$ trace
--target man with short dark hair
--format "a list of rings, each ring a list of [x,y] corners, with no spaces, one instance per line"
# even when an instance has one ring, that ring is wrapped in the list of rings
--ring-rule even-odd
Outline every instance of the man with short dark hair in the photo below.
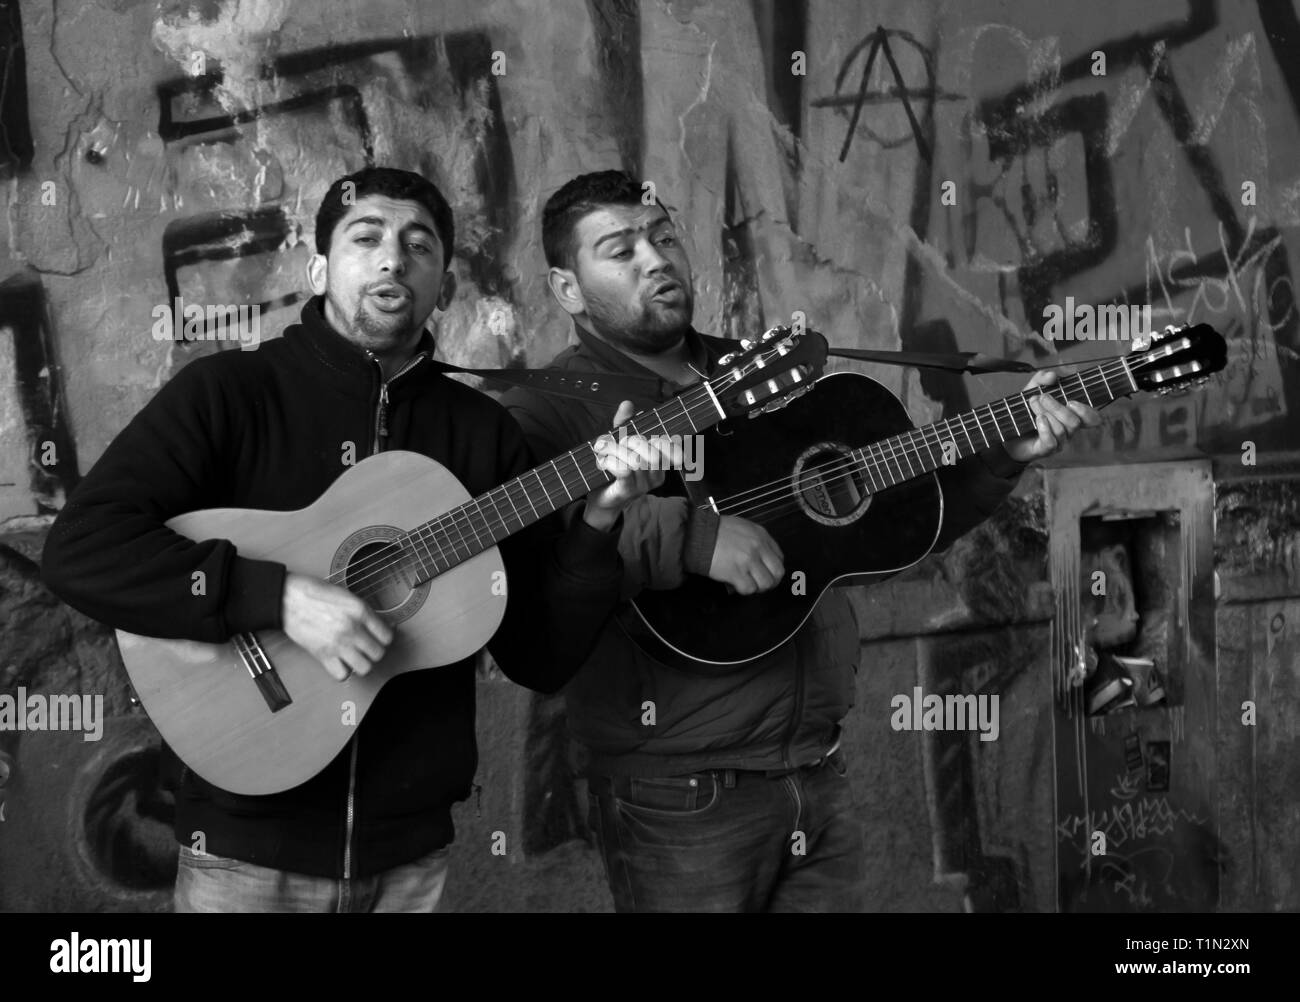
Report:
[[[830,589],[793,639],[765,657],[727,675],[688,674],[654,660],[628,637],[636,621],[626,605],[604,629],[591,656],[565,691],[569,722],[590,788],[589,823],[599,840],[615,907],[620,911],[861,910],[864,906],[863,834],[852,817],[846,764],[839,750],[841,722],[853,703],[860,640],[851,607],[841,591]],[[553,297],[573,319],[578,343],[553,359],[554,369],[659,377],[660,400],[707,376],[736,342],[695,332],[691,267],[670,216],[659,203],[644,205],[642,185],[618,171],[575,177],[552,196],[543,210],[543,242]],[[674,589],[690,574],[705,575],[748,596],[777,586],[791,559],[762,526],[746,519],[691,507],[684,498],[646,496],[627,506],[621,538],[625,600],[645,588]],[[1082,423],[1097,424],[1095,410],[1035,397],[1038,434],[996,447],[939,471],[947,501],[939,551],[991,513],[1013,488],[1025,462],[1052,453]],[[611,406],[514,389],[502,401],[518,419],[540,461],[609,422]],[[1054,377],[1039,374],[1029,385],[1049,383]],[[652,724],[643,712],[647,702],[655,707]]]
[[[163,524],[172,516],[204,508],[233,507],[290,511],[308,507],[355,461],[382,450],[407,449],[439,461],[474,497],[526,471],[530,466],[521,430],[494,400],[447,377],[430,360],[436,346],[424,323],[454,295],[452,213],[436,187],[417,173],[370,167],[333,183],[321,204],[308,278],[314,296],[302,309],[301,322],[254,352],[226,352],[184,365],[117,437],[72,495],[49,533],[42,566],[46,582],[68,604],[114,627],[145,635],[222,643],[239,633],[280,628],[342,683],[371,671],[394,639],[394,629],[351,591],[276,563],[242,556],[228,539],[190,540]],[[429,911],[442,892],[453,829],[450,808],[469,794],[477,760],[473,658],[452,665],[396,675],[387,681],[342,752],[315,777],[295,788],[267,796],[238,796],[207,783],[188,768],[179,768],[175,830],[181,848],[175,903],[178,911]],[[649,472],[655,452],[640,439],[616,445],[610,437],[597,446],[601,464],[616,480],[590,494],[565,533],[544,521],[500,543],[509,582],[504,621],[487,647],[509,678],[543,692],[558,689],[582,661],[612,604],[620,570],[616,544],[622,506],[663,477]],[[190,588],[197,574],[206,582],[199,595]]]

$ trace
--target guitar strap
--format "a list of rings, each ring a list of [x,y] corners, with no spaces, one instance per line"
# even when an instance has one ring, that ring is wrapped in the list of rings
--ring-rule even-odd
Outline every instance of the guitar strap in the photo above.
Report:
[[[671,385],[662,378],[623,374],[520,369],[472,369],[433,359],[433,364],[443,371],[477,376],[511,385],[523,386],[539,392],[616,406],[623,400],[640,397],[658,400],[670,395]],[[945,354],[841,348],[831,346],[827,354],[850,359],[887,364],[933,368],[956,372],[984,373],[997,372],[1034,372],[1036,367],[1026,362],[1005,360],[984,353],[966,352]]]
[[[529,388],[544,393],[617,406],[622,400],[637,397],[656,399],[668,395],[669,384],[660,378],[621,374],[557,370],[503,369],[470,369],[434,359],[432,363],[442,371],[479,376],[486,379]]]
[[[884,364],[903,365],[939,369],[956,372],[982,373],[1003,372],[1031,373],[1037,371],[1036,367],[1027,362],[1002,359],[984,353],[966,352],[945,354],[841,348],[831,346],[827,354],[835,356]]]

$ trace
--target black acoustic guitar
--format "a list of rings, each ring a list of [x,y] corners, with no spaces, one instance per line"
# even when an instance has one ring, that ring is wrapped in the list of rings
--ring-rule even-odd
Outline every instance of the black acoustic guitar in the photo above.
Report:
[[[647,653],[682,670],[714,674],[737,669],[784,644],[805,622],[825,589],[849,575],[864,585],[883,580],[923,559],[934,546],[942,525],[944,500],[935,470],[990,446],[1035,431],[1028,401],[1037,390],[1018,393],[926,427],[915,429],[899,399],[871,377],[838,371],[814,382],[808,395],[756,420],[723,422],[705,435],[701,479],[682,485],[693,504],[760,523],[783,549],[788,581],[765,593],[743,597],[704,576],[689,575],[681,588],[643,591],[632,602],[636,615],[628,630]],[[1226,365],[1226,346],[1220,334],[1206,324],[1169,329],[1135,346],[1129,355],[1063,378],[1045,392],[1061,401],[1074,400],[1099,408],[1138,391],[1168,392],[1204,381]]]

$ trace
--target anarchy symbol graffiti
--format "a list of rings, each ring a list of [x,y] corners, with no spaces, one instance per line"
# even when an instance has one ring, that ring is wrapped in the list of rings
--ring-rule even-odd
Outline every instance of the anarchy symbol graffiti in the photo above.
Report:
[[[901,101],[910,129],[897,136],[883,136],[864,121],[861,126],[869,136],[886,148],[896,148],[911,138],[915,141],[922,157],[930,163],[931,152],[913,105],[914,101],[932,103],[937,100],[959,100],[961,95],[939,90],[936,85],[932,53],[912,33],[902,30],[889,30],[879,27],[852,48],[842,64],[836,78],[834,96],[814,99],[811,106],[834,108],[838,114],[850,116],[839,160],[843,162],[847,156],[865,105]],[[917,54],[924,69],[924,87],[908,87],[890,42],[891,37]],[[882,53],[894,82],[892,87],[873,91],[870,87],[877,55]],[[842,94],[843,86],[860,55],[865,52],[865,62],[856,95]]]

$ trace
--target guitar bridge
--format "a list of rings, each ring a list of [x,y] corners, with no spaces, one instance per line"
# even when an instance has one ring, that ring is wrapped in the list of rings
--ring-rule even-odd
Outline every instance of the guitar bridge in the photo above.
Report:
[[[253,633],[235,634],[232,641],[245,666],[272,713],[278,712],[292,703],[292,699],[277,672],[267,657],[263,648]]]

